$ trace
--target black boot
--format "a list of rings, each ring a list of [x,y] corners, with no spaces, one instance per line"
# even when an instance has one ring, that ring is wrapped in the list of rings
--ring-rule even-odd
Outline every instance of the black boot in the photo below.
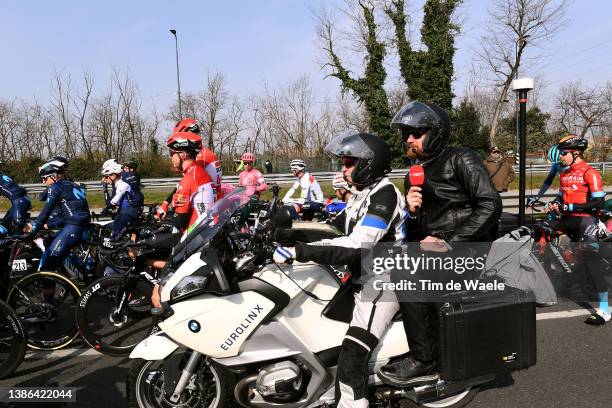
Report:
[[[414,385],[427,382],[436,381],[439,377],[436,371],[436,361],[425,362],[419,361],[410,355],[406,358],[394,361],[382,367],[377,373],[381,380],[389,385],[400,386]]]

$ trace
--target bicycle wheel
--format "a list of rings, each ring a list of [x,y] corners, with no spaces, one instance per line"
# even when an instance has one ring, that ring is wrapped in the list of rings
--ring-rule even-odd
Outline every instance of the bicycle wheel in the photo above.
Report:
[[[150,300],[152,287],[149,283],[136,277],[122,277],[107,277],[99,279],[90,285],[83,293],[76,312],[76,319],[80,334],[89,345],[104,354],[114,356],[124,356],[129,354],[137,344],[147,337],[153,324],[153,317],[150,312],[152,306]]]
[[[80,292],[75,284],[67,278],[54,272],[38,272],[25,277],[14,284],[8,295],[7,302],[15,311],[23,323],[26,330],[29,346],[34,349],[49,350],[59,349],[69,344],[77,337],[78,333],[74,315],[80,296]]]
[[[0,379],[7,377],[15,370],[24,359],[26,348],[26,335],[23,327],[18,317],[8,305],[4,302],[0,300]]]

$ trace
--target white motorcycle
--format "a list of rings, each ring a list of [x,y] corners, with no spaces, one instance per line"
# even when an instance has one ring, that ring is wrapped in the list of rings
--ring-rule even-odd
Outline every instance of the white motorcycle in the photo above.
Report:
[[[341,286],[338,271],[331,267],[310,263],[279,266],[271,262],[271,221],[259,223],[270,211],[261,209],[255,235],[240,233],[248,211],[248,199],[241,188],[217,202],[206,218],[175,248],[172,263],[176,269],[166,280],[161,293],[162,308],[156,309],[160,316],[159,331],[138,344],[130,356],[134,361],[128,378],[127,389],[130,407],[225,407],[237,402],[243,407],[313,407],[334,405],[334,384],[338,357],[351,314],[352,303],[348,301],[329,309],[329,303]],[[377,405],[389,406],[404,398],[409,406],[460,407],[470,402],[480,384],[491,381],[494,377],[480,378],[474,381],[447,382],[439,378],[415,387],[397,388],[382,383],[375,373],[392,358],[409,352],[402,322],[394,321],[373,352],[369,366],[370,402]],[[340,320],[332,315],[345,315]]]

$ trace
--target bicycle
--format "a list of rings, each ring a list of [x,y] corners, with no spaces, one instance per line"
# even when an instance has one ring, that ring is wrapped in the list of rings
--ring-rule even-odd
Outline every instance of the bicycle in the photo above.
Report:
[[[589,301],[588,293],[592,293],[592,283],[586,275],[574,273],[581,264],[585,251],[596,247],[593,243],[583,242],[571,242],[569,237],[562,231],[556,229],[553,223],[557,218],[554,214],[548,213],[546,219],[540,219],[534,225],[535,251],[544,268],[548,272],[558,295],[578,301]],[[597,235],[601,243],[606,240],[607,232],[601,218],[606,216],[605,211],[599,217]],[[600,268],[611,268],[610,261],[600,256]],[[542,211],[538,208],[545,204],[538,200],[528,205],[538,212]]]
[[[157,271],[144,267],[144,260],[154,251],[146,246],[146,240],[138,242],[126,242],[111,250],[107,250],[105,254],[101,254],[103,261],[120,274],[116,276],[108,276],[98,279],[85,289],[81,298],[75,315],[80,334],[87,343],[96,350],[104,354],[114,356],[127,356],[139,342],[149,335],[148,329],[154,325],[153,318],[150,312],[152,305],[150,301],[152,290],[157,282]],[[132,261],[124,252],[129,248],[140,248],[136,260]],[[167,227],[163,227],[149,233],[153,235],[164,231]],[[123,260],[130,259],[128,266]]]
[[[6,303],[0,300],[0,379],[6,378],[14,372],[24,359],[27,346],[27,336],[19,317],[15,313]]]
[[[5,299],[7,304],[12,308],[24,326],[27,333],[27,343],[29,347],[42,350],[52,350],[59,349],[68,345],[77,337],[78,333],[73,317],[80,294],[78,287],[68,278],[56,272],[33,272],[21,270],[22,263],[14,263],[18,256],[22,256],[26,252],[21,252],[21,243],[33,241],[37,236],[26,235],[22,236],[5,237],[2,240],[5,245],[1,245],[0,264],[0,298]]]

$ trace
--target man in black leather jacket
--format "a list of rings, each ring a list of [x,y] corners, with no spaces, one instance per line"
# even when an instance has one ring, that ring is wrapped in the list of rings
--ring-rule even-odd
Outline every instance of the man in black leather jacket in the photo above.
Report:
[[[444,247],[443,242],[474,242],[488,240],[501,214],[502,207],[501,198],[494,187],[479,155],[472,149],[461,147],[449,147],[450,131],[450,118],[444,110],[433,104],[417,102],[411,102],[400,110],[393,119],[392,126],[402,131],[407,156],[424,167],[425,179],[422,187],[410,185],[409,176],[405,180],[405,191],[408,211],[405,228],[407,241],[416,241]],[[418,377],[426,376],[435,372],[437,359],[436,340],[437,329],[436,325],[437,305],[432,303],[414,302],[401,302],[400,306],[410,350],[408,358],[386,365],[378,373],[385,381],[400,385],[408,385],[418,381]]]

